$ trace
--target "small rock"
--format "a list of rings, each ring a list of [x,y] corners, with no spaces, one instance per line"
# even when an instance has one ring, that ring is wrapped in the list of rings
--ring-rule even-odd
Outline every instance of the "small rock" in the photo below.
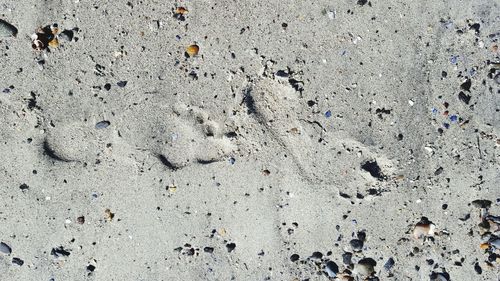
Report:
[[[459,100],[463,102],[468,105],[470,103],[471,97],[470,95],[466,95],[465,93],[461,91],[458,96]]]
[[[96,268],[94,265],[90,264],[86,267],[86,270],[89,272],[93,272]]]
[[[352,258],[353,254],[349,252],[346,252],[342,254],[343,263],[346,265],[351,265],[352,263]]]
[[[51,251],[51,255],[55,256],[56,258],[68,256],[71,254],[69,251],[65,250],[63,246],[58,246],[60,247],[54,248]]]
[[[482,269],[479,264],[480,263],[475,263],[474,268],[477,274],[480,274],[478,275],[482,274]]]
[[[356,239],[352,239],[350,242],[351,248],[354,250],[352,251],[358,252],[362,251],[364,244],[362,240]]]
[[[12,250],[10,246],[3,242],[1,242],[0,245],[0,252],[4,254],[8,254],[7,255],[11,254]]]
[[[232,252],[236,247],[236,244],[234,243],[230,243],[226,245],[226,247],[228,251],[228,252]]]
[[[122,88],[126,86],[128,82],[126,81],[119,81],[118,83],[117,81],[117,86],[121,87]]]
[[[364,276],[368,276],[372,274],[375,270],[374,268],[376,265],[376,261],[371,258],[363,258],[365,259],[361,259],[355,266],[353,272],[359,275]]]
[[[391,270],[395,263],[394,259],[391,256],[391,259],[390,257],[384,265],[384,268],[386,271],[390,271]]]
[[[433,281],[450,281],[450,278],[448,273],[444,272],[440,273],[432,272],[430,276],[430,280]]]
[[[293,254],[290,256],[290,260],[293,262],[298,261],[300,258],[301,257],[297,254]]]
[[[74,32],[71,30],[65,30],[61,32],[58,36],[59,38],[64,40],[70,42],[72,41],[74,36]]]
[[[330,277],[336,277],[337,273],[339,272],[339,268],[337,264],[336,263],[332,261],[328,261],[325,265],[325,271],[328,275]]]
[[[84,224],[85,222],[85,217],[83,216],[81,216],[77,218],[77,222],[80,224]]]
[[[22,259],[15,257],[12,259],[12,263],[17,265],[21,266],[25,263],[24,262]]]
[[[26,184],[24,183],[20,185],[19,188],[23,191],[30,189],[28,188],[30,187]]]
[[[110,124],[110,122],[105,120],[103,121],[99,121],[101,122],[96,123],[95,128],[98,129],[102,129],[107,128]]]
[[[493,201],[488,200],[481,199],[477,200],[472,201],[472,205],[478,208],[489,208],[491,206],[492,202]]]
[[[489,244],[497,249],[500,249],[500,238],[495,238],[491,240],[490,239]]]
[[[313,252],[313,253],[310,258],[313,259],[317,260],[321,260],[321,259],[323,256],[324,255],[320,252]]]
[[[204,247],[204,252],[209,253],[213,253],[214,249],[213,247]]]

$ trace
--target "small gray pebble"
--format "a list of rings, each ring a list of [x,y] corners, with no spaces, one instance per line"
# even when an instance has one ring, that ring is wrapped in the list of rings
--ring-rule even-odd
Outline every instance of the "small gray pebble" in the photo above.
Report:
[[[58,37],[63,40],[70,42],[72,41],[74,36],[74,32],[70,30],[65,30],[59,34]]]
[[[0,245],[0,252],[1,252],[8,255],[11,254],[12,250],[11,247],[3,242],[1,242]]]
[[[110,122],[108,121],[101,121],[97,123],[96,122],[95,128],[98,129],[103,129],[107,128],[110,124]]]
[[[384,266],[384,268],[386,271],[390,271],[391,270],[395,263],[394,259],[392,257],[388,259]]]
[[[356,239],[352,239],[350,242],[351,248],[352,246],[353,251],[359,252],[362,251],[363,247],[364,244],[362,240]]]
[[[336,277],[336,275],[339,271],[339,267],[338,266],[335,262],[331,261],[328,261],[325,266],[325,271],[328,275],[330,277]]]

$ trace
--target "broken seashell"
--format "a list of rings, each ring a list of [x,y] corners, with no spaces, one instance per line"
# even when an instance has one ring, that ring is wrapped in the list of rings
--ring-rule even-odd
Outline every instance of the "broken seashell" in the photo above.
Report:
[[[424,238],[430,236],[434,236],[435,230],[435,225],[432,223],[417,223],[413,231],[413,235],[415,239],[419,239]]]
[[[187,56],[192,57],[197,55],[199,51],[199,46],[195,44],[193,44],[191,45],[186,48],[186,52]]]

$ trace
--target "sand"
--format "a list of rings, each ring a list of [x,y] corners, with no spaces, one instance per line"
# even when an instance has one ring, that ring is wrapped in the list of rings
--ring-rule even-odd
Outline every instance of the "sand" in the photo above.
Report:
[[[500,4],[498,0],[458,1],[255,1],[158,1],[85,1],[81,0],[19,1],[0,0],[0,78],[0,280],[455,280],[500,280],[500,175],[499,160]]]

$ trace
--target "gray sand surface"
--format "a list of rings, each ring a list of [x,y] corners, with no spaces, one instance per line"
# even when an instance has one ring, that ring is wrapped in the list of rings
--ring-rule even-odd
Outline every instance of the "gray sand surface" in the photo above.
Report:
[[[87,280],[346,280],[500,280],[500,86],[500,0],[439,1],[365,0],[316,1],[146,0],[114,1],[66,0],[26,1],[0,0],[0,179],[0,280]]]

